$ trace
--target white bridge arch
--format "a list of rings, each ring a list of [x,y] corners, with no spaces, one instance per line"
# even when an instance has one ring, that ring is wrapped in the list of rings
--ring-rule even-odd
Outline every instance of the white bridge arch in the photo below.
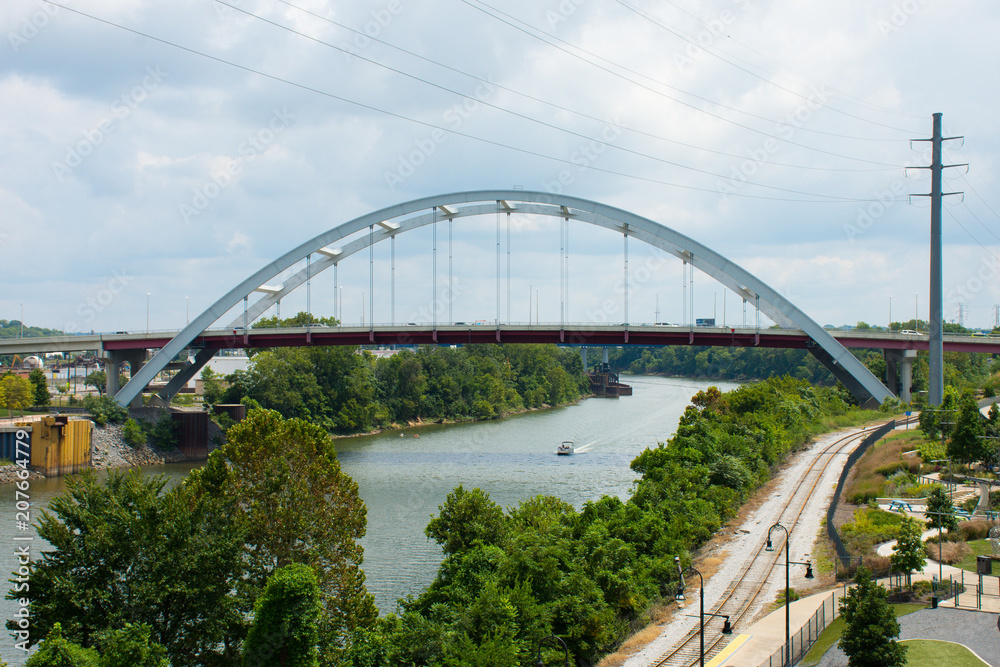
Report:
[[[808,349],[842,382],[863,405],[878,405],[893,394],[855,357],[824,329],[775,290],[730,260],[692,239],[657,222],[611,206],[572,196],[520,190],[483,190],[431,196],[384,208],[346,222],[310,239],[258,270],[201,313],[152,357],[114,396],[121,405],[129,405],[169,362],[212,324],[279,274],[315,254],[319,257],[284,281],[280,288],[268,290],[229,326],[238,327],[259,317],[273,304],[317,274],[373,244],[438,221],[506,212],[572,219],[608,229],[642,241],[682,259],[729,288],[781,326],[799,328],[815,342]],[[159,394],[168,399],[212,358],[216,350],[204,349]],[[336,248],[337,244],[364,230],[370,231]]]

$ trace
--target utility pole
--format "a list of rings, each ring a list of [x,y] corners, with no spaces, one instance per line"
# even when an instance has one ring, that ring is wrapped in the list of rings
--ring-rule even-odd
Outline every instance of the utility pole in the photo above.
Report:
[[[964,165],[942,165],[942,142],[963,137],[941,137],[941,113],[933,113],[933,134],[931,139],[917,139],[912,141],[930,141],[932,145],[932,165],[918,168],[931,170],[931,193],[915,195],[931,197],[930,236],[929,344],[929,368],[928,401],[931,406],[939,406],[943,399],[943,289],[942,266],[942,199],[944,195],[961,194],[956,192],[950,193],[942,193],[942,170],[948,168]]]

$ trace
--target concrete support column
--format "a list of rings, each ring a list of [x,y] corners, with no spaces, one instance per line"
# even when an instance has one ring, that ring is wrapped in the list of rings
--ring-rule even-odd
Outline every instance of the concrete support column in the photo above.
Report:
[[[900,390],[900,385],[899,368],[902,358],[902,350],[896,350],[884,349],[883,355],[886,366],[886,386],[894,395],[899,396]]]
[[[582,347],[580,348],[583,370],[585,374],[587,371],[587,351],[586,347]]]
[[[908,404],[912,399],[911,391],[913,382],[913,366],[917,355],[916,350],[903,350],[900,368],[900,375],[901,385],[899,394],[899,398]]]
[[[122,363],[128,362],[130,366],[130,377],[135,377],[139,370],[146,362],[146,350],[106,350],[103,355],[107,360],[105,367],[107,378],[106,392],[109,397],[114,397],[121,388],[118,377]],[[142,396],[140,391],[130,403],[128,407],[142,407]]]
[[[886,367],[886,385],[900,400],[909,403],[911,399],[912,375],[912,369],[916,354],[915,350],[887,350],[883,351]]]

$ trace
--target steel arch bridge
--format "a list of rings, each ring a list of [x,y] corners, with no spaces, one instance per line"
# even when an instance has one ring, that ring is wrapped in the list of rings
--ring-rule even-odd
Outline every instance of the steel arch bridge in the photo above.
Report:
[[[572,196],[520,190],[482,190],[431,196],[391,206],[353,219],[312,238],[267,264],[221,297],[185,327],[132,376],[128,383],[114,394],[117,403],[128,406],[168,363],[208,328],[243,300],[245,311],[230,327],[245,327],[283,297],[315,276],[346,258],[381,241],[436,222],[506,212],[560,218],[599,226],[630,237],[673,255],[720,282],[783,327],[798,328],[811,338],[810,351],[849,389],[862,405],[875,406],[893,394],[854,356],[817,323],[772,288],[736,264],[698,242],[662,224],[615,207]],[[169,399],[208,362],[217,350],[203,349],[159,392],[160,398]],[[267,282],[305,259],[307,265],[275,288],[266,287]],[[260,292],[262,296],[251,305],[248,296]],[[367,233],[338,246],[336,245],[367,229]]]

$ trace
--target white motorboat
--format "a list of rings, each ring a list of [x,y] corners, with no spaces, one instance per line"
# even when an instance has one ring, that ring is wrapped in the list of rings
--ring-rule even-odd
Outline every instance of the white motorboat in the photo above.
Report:
[[[574,445],[573,441],[564,441],[557,447],[556,454],[559,455],[570,455],[574,453]]]

